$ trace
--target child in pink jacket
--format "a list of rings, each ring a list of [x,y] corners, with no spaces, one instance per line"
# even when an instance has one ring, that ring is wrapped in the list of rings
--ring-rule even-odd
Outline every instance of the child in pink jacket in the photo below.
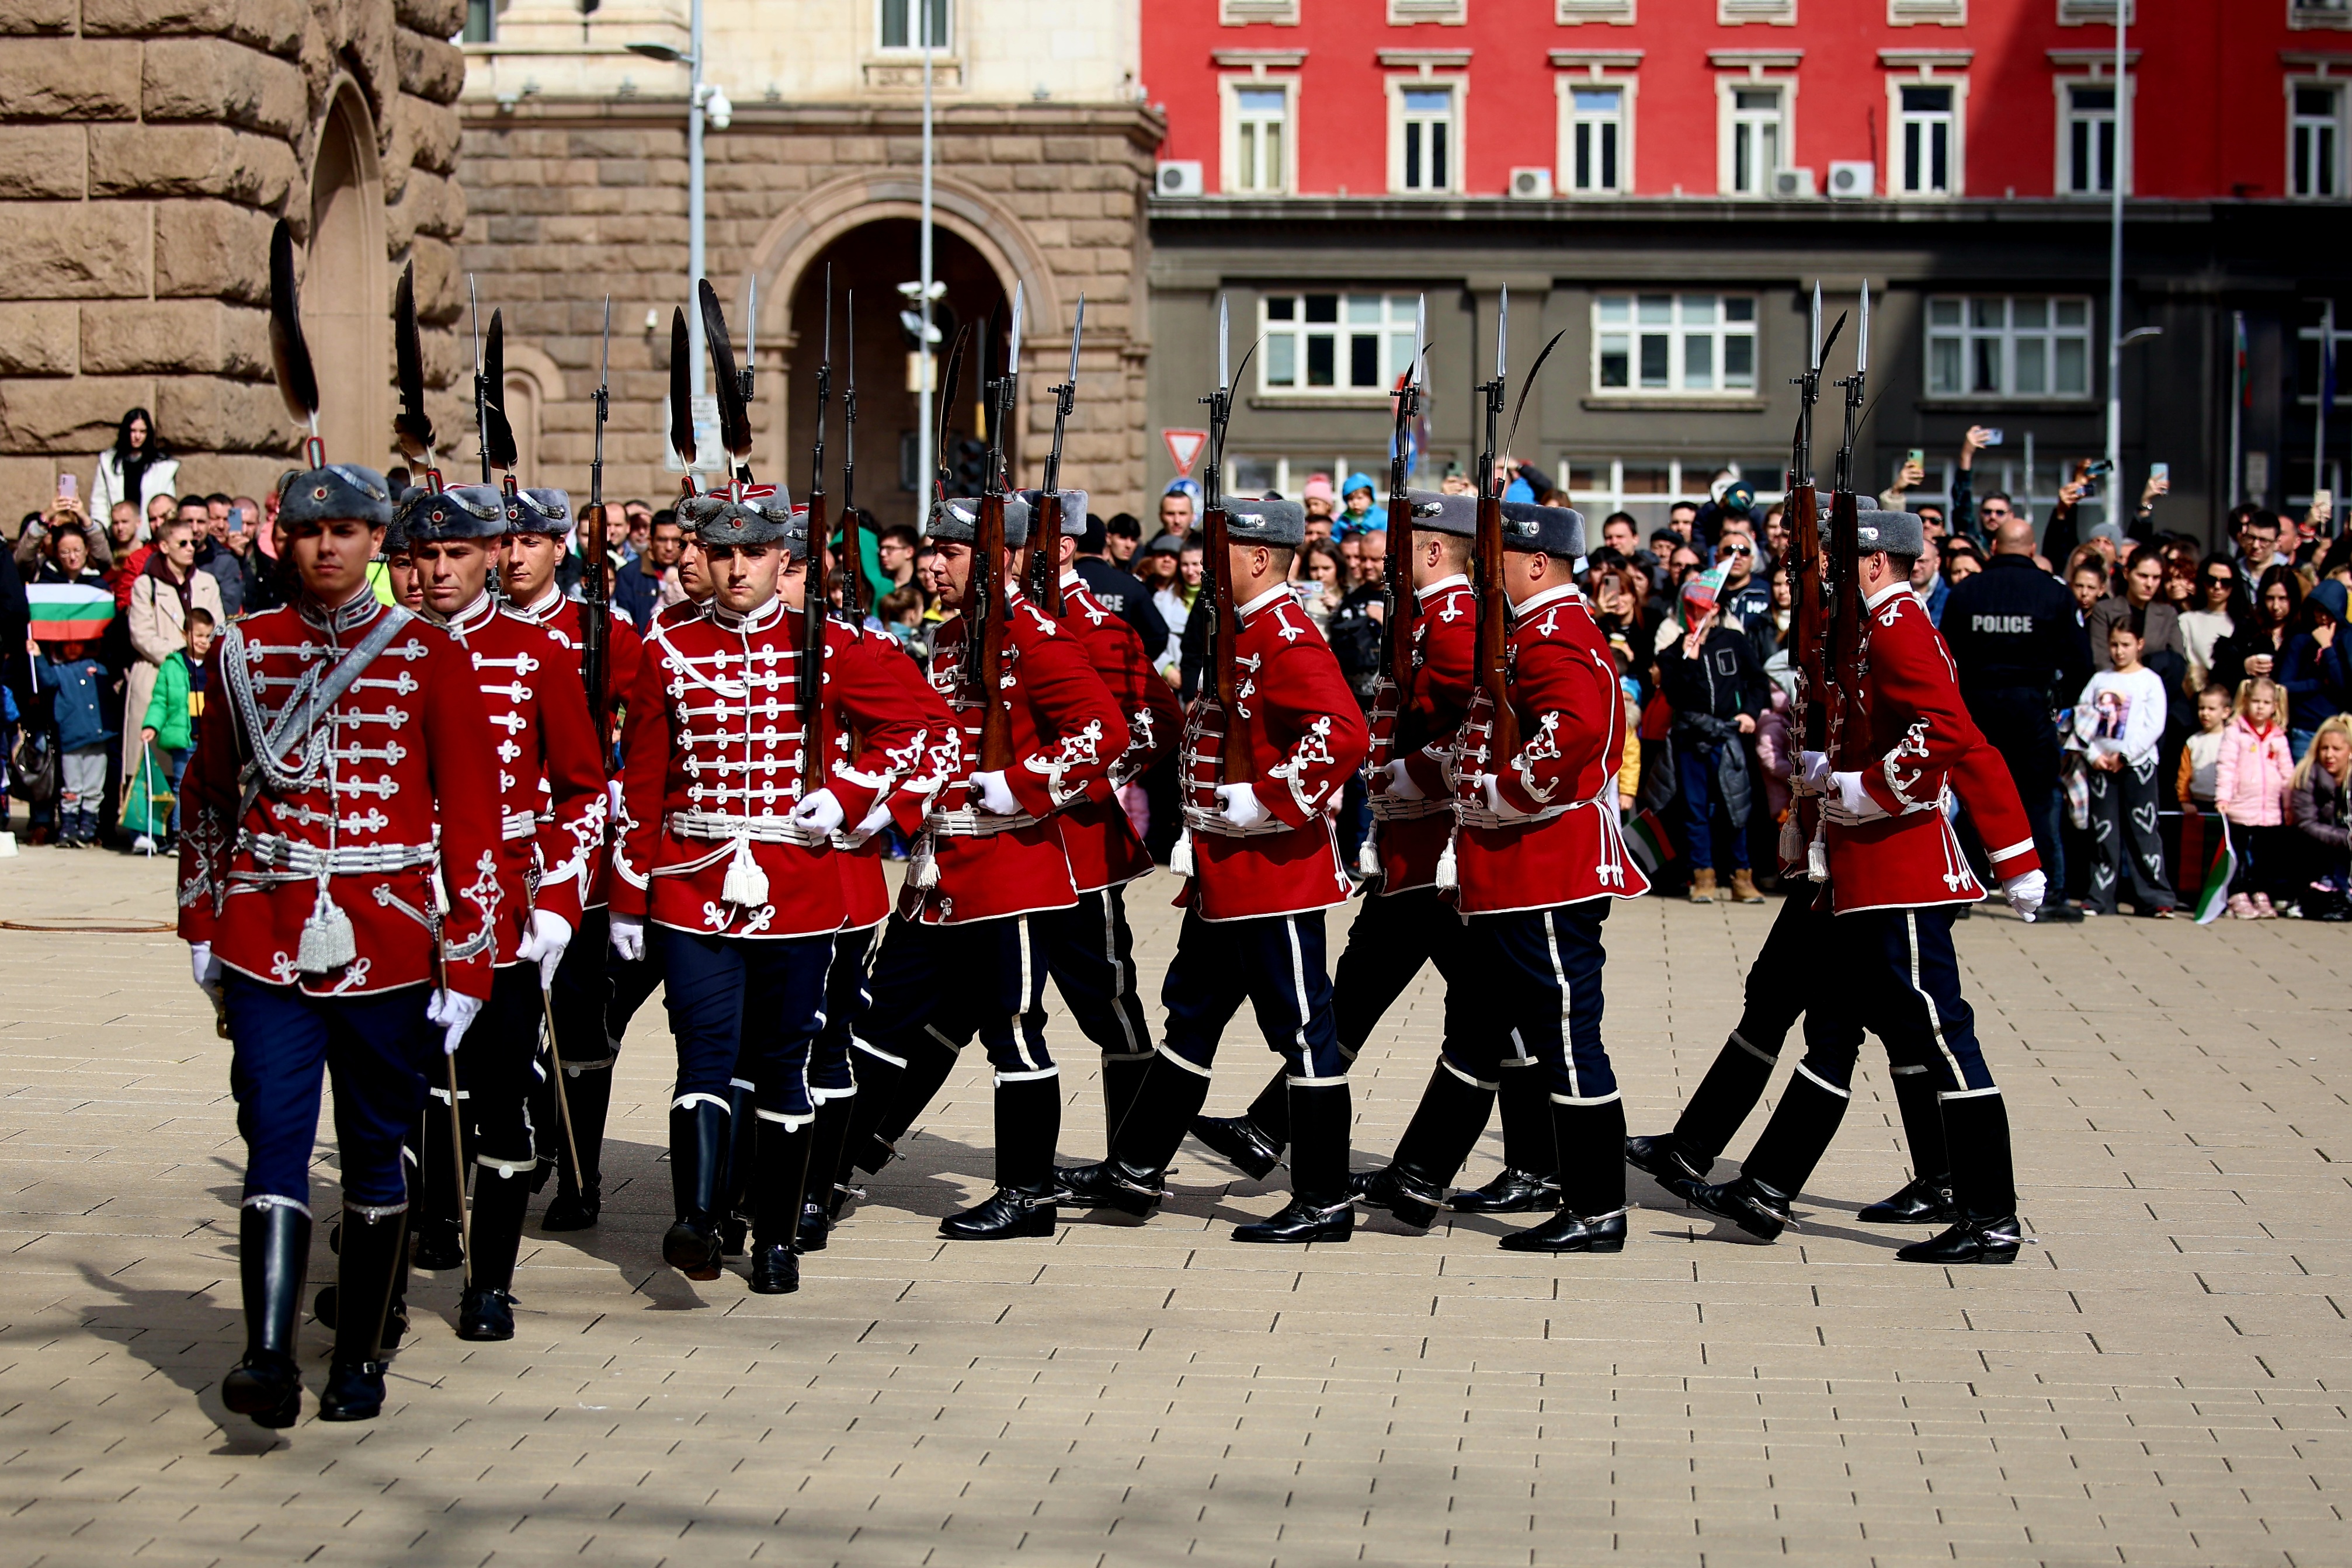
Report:
[[[2236,714],[2224,734],[2217,763],[2216,805],[2230,825],[2239,869],[2228,906],[2237,918],[2269,918],[2276,915],[2269,893],[2284,869],[2283,842],[2294,766],[2284,731],[2279,723],[2279,692],[2271,680],[2258,677],[2242,683],[2235,705]]]

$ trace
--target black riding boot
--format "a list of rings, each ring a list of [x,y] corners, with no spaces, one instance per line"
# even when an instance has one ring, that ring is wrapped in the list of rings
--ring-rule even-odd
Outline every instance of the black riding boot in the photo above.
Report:
[[[729,1093],[730,1132],[725,1169],[719,1185],[722,1257],[742,1257],[747,1247],[752,1216],[751,1187],[756,1158],[756,1145],[761,1131],[751,1084],[739,1081],[730,1082]]]
[[[1348,1240],[1352,1233],[1354,1215],[1348,1174],[1351,1114],[1349,1085],[1345,1082],[1289,1086],[1293,1197],[1288,1206],[1268,1219],[1237,1227],[1232,1235],[1235,1241],[1291,1244]]]
[[[542,1214],[541,1229],[547,1232],[563,1232],[593,1228],[601,1212],[601,1155],[613,1092],[614,1067],[608,1063],[564,1073],[563,1091],[570,1109],[572,1132],[578,1147],[581,1170],[572,1170],[570,1145],[560,1144],[556,1194]]]
[[[301,1385],[296,1356],[296,1336],[311,1229],[310,1217],[289,1202],[245,1207],[240,1213],[240,1281],[247,1334],[245,1357],[223,1378],[222,1397],[227,1408],[271,1429],[292,1427],[299,1416]]]
[[[1861,1209],[1856,1218],[1864,1223],[1948,1226],[1961,1218],[1952,1195],[1951,1160],[1934,1073],[1923,1068],[1895,1068],[1893,1084],[1911,1158],[1913,1179],[1886,1199]]]
[[[998,1190],[987,1201],[941,1221],[940,1236],[953,1239],[990,1240],[1052,1236],[1057,1218],[1053,1155],[1061,1120],[1061,1084],[1058,1076],[997,1082],[993,1090]]]
[[[898,1144],[940,1090],[954,1068],[958,1053],[925,1034],[908,1043],[908,1059],[901,1068],[879,1062],[883,1071],[868,1073],[861,1062],[859,1106],[848,1143],[852,1163],[869,1174],[878,1172],[897,1152]]]
[[[382,1340],[401,1252],[405,1244],[408,1214],[405,1206],[387,1212],[344,1207],[339,1251],[338,1309],[334,1346],[327,1384],[320,1401],[320,1420],[352,1421],[372,1419],[380,1413],[384,1398],[384,1364]]]
[[[662,1241],[663,1260],[690,1279],[705,1281],[718,1278],[720,1271],[719,1198],[729,1142],[730,1114],[726,1105],[703,1097],[686,1106],[674,1106],[669,1113],[675,1219]]]
[[[1460,1213],[1511,1213],[1548,1211],[1559,1207],[1559,1154],[1545,1071],[1536,1065],[1506,1065],[1499,1073],[1496,1099],[1503,1124],[1505,1168],[1482,1187],[1453,1193],[1446,1206]]]
[[[461,1301],[457,1335],[462,1340],[482,1342],[508,1341],[514,1337],[512,1281],[531,1186],[528,1172],[509,1173],[486,1163],[477,1166],[470,1225],[472,1254]]]
[[[1627,1141],[1627,1161],[1667,1186],[1677,1181],[1701,1182],[1743,1122],[1759,1102],[1769,1081],[1776,1059],[1749,1045],[1738,1030],[1727,1040],[1669,1134],[1632,1138]]]
[[[1206,1097],[1211,1080],[1205,1075],[1156,1056],[1150,1065],[1129,1113],[1110,1146],[1108,1157],[1099,1164],[1055,1169],[1053,1176],[1057,1193],[1090,1207],[1114,1207],[1139,1217],[1150,1215],[1160,1200],[1167,1169]]]
[[[2017,1213],[2011,1135],[2003,1098],[1996,1092],[1941,1100],[1943,1122],[1952,1157],[1955,1197],[1960,1214],[1954,1225],[1936,1237],[1899,1249],[1898,1260],[1953,1264],[2007,1264],[2014,1260],[2023,1239]]]
[[[800,1287],[797,1239],[808,1183],[815,1125],[814,1117],[791,1128],[777,1120],[761,1118],[748,1186],[754,1214],[755,1238],[751,1249],[750,1288],[756,1294],[791,1293]]]
[[[1368,1206],[1386,1209],[1405,1224],[1426,1229],[1446,1202],[1446,1188],[1480,1135],[1495,1103],[1496,1090],[1476,1084],[1441,1059],[1388,1166],[1362,1181],[1359,1194]]]
[[[1699,1208],[1729,1221],[1766,1242],[1775,1239],[1790,1222],[1790,1201],[1801,1191],[1836,1134],[1851,1100],[1801,1070],[1790,1079],[1769,1122],[1744,1165],[1742,1176],[1727,1184],[1676,1183],[1674,1190]]]
[[[858,1095],[854,1089],[816,1102],[796,1238],[797,1248],[803,1253],[824,1249],[832,1224],[831,1201],[842,1163],[843,1152]]]
[[[1190,1129],[1193,1136],[1255,1179],[1264,1180],[1277,1166],[1289,1138],[1286,1069],[1279,1068],[1242,1116],[1231,1118],[1195,1117]]]
[[[1151,1056],[1104,1056],[1100,1061],[1105,1109],[1105,1148],[1110,1147],[1131,1109],[1150,1064]]]
[[[453,1154],[448,1088],[433,1088],[425,1103],[421,1135],[417,1143],[418,1179],[412,1185],[415,1267],[436,1271],[459,1268],[465,1260],[457,1174],[460,1159],[470,1169],[470,1154]],[[457,1102],[461,1113],[469,1102],[462,1099]]]
[[[1503,1238],[1500,1247],[1509,1250],[1562,1252],[1617,1252],[1622,1250],[1626,1231],[1626,1191],[1623,1151],[1625,1121],[1622,1099],[1600,1104],[1552,1104],[1556,1145],[1560,1152],[1560,1214],[1543,1225]]]

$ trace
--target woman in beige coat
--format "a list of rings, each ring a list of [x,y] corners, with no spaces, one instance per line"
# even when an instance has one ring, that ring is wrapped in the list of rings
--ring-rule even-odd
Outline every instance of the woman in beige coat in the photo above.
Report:
[[[161,525],[154,549],[133,583],[127,617],[129,637],[138,660],[128,670],[124,711],[128,716],[145,714],[165,659],[184,648],[186,612],[199,607],[212,615],[215,627],[226,629],[227,620],[216,579],[194,566],[194,537],[191,524],[175,517]],[[122,754],[125,784],[135,776],[142,749],[130,737],[135,734],[136,718],[126,723]]]

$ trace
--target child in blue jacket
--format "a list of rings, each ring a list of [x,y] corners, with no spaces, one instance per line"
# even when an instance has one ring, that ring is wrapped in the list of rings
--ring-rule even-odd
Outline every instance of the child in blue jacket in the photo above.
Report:
[[[100,698],[110,675],[101,662],[89,655],[86,644],[76,640],[58,643],[54,655],[45,652],[34,659],[37,685],[51,695],[52,720],[58,737],[59,769],[58,841],[62,848],[83,848],[96,845],[108,768],[108,744],[117,733],[105,720]]]

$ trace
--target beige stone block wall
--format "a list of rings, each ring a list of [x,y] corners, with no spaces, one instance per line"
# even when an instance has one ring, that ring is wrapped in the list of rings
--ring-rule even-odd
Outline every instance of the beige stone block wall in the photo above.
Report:
[[[77,473],[84,489],[125,408],[147,405],[182,459],[184,486],[261,494],[299,452],[299,437],[272,383],[266,324],[268,235],[280,214],[309,242],[321,129],[340,93],[366,105],[373,147],[365,199],[382,207],[383,297],[338,303],[345,309],[388,313],[400,267],[414,259],[444,427],[460,425],[455,332],[463,295],[455,258],[466,207],[456,182],[464,57],[447,42],[463,23],[463,0],[0,0],[0,507],[8,520],[49,501],[58,472]],[[321,367],[329,392],[390,380],[390,359],[381,366]],[[388,428],[374,444],[333,455],[379,465],[391,462]]]

